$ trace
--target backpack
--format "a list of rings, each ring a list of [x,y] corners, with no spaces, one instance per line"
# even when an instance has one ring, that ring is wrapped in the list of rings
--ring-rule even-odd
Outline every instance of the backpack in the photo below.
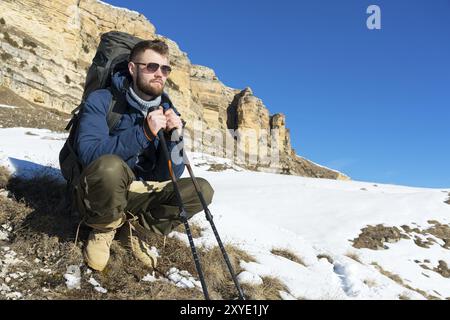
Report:
[[[126,33],[116,31],[112,31],[101,35],[101,40],[91,65],[88,70],[82,98],[80,105],[71,112],[72,117],[65,129],[69,131],[69,135],[59,154],[59,161],[61,172],[67,183],[66,191],[67,193],[66,199],[73,212],[74,206],[71,202],[83,167],[78,157],[74,144],[79,122],[79,115],[83,108],[85,101],[91,92],[100,89],[107,89],[111,91],[112,97],[107,114],[107,123],[110,131],[116,126],[127,107],[127,103],[123,94],[115,89],[111,84],[112,75],[117,72],[127,70],[129,55],[135,44],[143,40]]]

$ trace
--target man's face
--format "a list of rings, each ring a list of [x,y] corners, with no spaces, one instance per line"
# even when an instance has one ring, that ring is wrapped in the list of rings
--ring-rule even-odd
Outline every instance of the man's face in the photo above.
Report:
[[[163,91],[168,75],[161,70],[161,66],[168,66],[168,58],[152,50],[149,49],[137,55],[129,65],[129,70],[136,87],[144,94],[155,97],[161,95]],[[155,71],[149,70],[146,65],[150,63],[154,63],[159,64],[160,67]]]

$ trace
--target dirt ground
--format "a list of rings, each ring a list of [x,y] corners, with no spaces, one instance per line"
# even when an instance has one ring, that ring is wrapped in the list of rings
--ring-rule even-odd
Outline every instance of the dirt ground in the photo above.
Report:
[[[366,248],[374,250],[389,250],[389,243],[394,243],[405,240],[410,241],[414,241],[415,245],[425,248],[429,248],[434,245],[438,245],[445,249],[450,250],[450,226],[447,224],[443,224],[435,220],[429,220],[430,227],[422,229],[416,226],[412,227],[405,225],[399,227],[383,226],[385,225],[368,226],[362,229],[358,237],[353,240],[353,247],[358,248]],[[415,260],[418,265],[424,269],[436,272],[446,278],[450,278],[450,270],[445,261],[439,260],[435,266],[428,260],[421,261]],[[409,287],[403,281],[398,275],[394,275],[381,269],[381,267],[376,266],[380,272],[402,285],[423,295],[428,299],[439,299],[432,295],[428,295],[423,291]],[[440,239],[443,243],[439,244],[435,238]]]
[[[155,270],[148,270],[114,239],[112,246],[110,262],[103,272],[92,271],[84,264],[81,251],[89,232],[88,228],[82,225],[76,246],[75,239],[79,219],[69,215],[65,203],[65,185],[51,177],[41,177],[30,180],[24,180],[9,176],[5,169],[0,167],[0,245],[0,299],[203,299],[203,293],[199,288],[181,289],[168,279],[168,273],[171,268],[178,268],[198,279],[190,248],[183,242],[176,238],[166,238],[153,234],[151,244],[157,248],[159,253],[158,266]],[[197,247],[203,268],[211,299],[237,299],[237,292],[219,248],[216,247],[208,251]],[[241,285],[248,299],[280,299],[279,290],[288,291],[276,278],[263,278],[263,284],[258,286]],[[236,274],[242,271],[238,261],[255,261],[252,257],[235,247],[227,245],[225,247]],[[79,266],[81,281],[79,289],[69,289],[64,275],[68,273],[69,266]],[[192,224],[194,238],[201,236],[202,229]],[[91,284],[93,277],[107,292],[103,293],[98,291],[99,287]],[[147,282],[143,279],[152,274],[158,281]],[[175,231],[184,233],[184,228],[180,225]]]
[[[358,248],[366,248],[374,250],[381,250],[389,248],[389,243],[394,243],[399,241],[402,239],[412,239],[416,245],[424,248],[428,248],[436,243],[436,241],[431,235],[445,242],[441,246],[446,249],[450,249],[450,226],[447,224],[443,224],[438,221],[431,220],[427,222],[432,226],[425,229],[421,229],[417,227],[412,227],[405,225],[399,227],[383,226],[385,225],[368,226],[362,229],[358,237],[353,240],[353,247]],[[418,235],[426,236],[425,240]]]
[[[0,128],[17,127],[24,127],[44,129],[49,129],[54,131],[63,132],[71,116],[69,114],[52,109],[48,109],[42,106],[36,104],[32,104],[8,89],[0,87],[0,104],[14,106],[16,108],[8,108],[0,107]]]

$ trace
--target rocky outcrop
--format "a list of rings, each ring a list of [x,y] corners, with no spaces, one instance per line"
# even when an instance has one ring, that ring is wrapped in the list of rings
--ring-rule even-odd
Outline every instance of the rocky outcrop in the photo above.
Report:
[[[91,62],[101,33],[114,29],[125,29],[139,36],[147,37],[155,35],[155,28],[144,16],[135,12],[115,9],[94,0],[59,0],[55,1],[19,0],[1,0],[0,5],[0,32],[1,50],[0,85],[10,88],[28,100],[53,108],[70,112],[79,102],[83,89],[87,69]]]
[[[31,103],[68,112],[78,105],[83,92],[85,77],[102,33],[113,30],[121,30],[146,39],[161,38],[169,44],[171,56],[170,60],[174,70],[168,80],[166,90],[187,123],[186,129],[195,150],[230,158],[244,154],[243,165],[258,170],[337,179],[346,177],[335,171],[318,166],[307,160],[297,156],[291,146],[289,131],[285,125],[286,120],[283,114],[272,114],[259,98],[255,96],[249,87],[242,90],[228,87],[220,81],[213,70],[207,67],[192,64],[187,56],[174,41],[157,34],[153,25],[140,13],[111,6],[96,0],[58,0],[54,1],[20,0],[1,0],[0,8],[0,86],[10,89]],[[255,138],[245,138],[247,134],[255,134]]]

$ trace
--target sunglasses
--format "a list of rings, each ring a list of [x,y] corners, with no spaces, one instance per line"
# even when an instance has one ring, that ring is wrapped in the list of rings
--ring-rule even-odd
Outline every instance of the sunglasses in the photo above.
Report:
[[[145,66],[144,71],[145,69],[145,73],[152,73],[156,72],[160,67],[161,69],[161,71],[164,76],[168,76],[172,70],[172,68],[168,65],[161,65],[157,63],[145,63],[133,62],[134,64],[139,65],[143,65]]]

